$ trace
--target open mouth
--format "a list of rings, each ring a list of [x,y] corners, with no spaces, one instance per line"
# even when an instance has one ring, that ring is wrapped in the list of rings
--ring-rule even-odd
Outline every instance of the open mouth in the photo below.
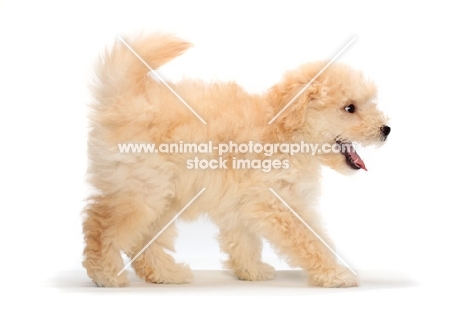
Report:
[[[346,162],[351,168],[356,170],[363,169],[367,172],[367,169],[364,162],[361,158],[357,153],[352,143],[351,142],[347,142],[337,141],[337,144],[339,144],[341,148],[340,147],[341,152],[345,157]]]

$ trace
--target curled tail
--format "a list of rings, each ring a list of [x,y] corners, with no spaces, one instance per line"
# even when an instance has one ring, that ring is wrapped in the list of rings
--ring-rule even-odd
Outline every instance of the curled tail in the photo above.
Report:
[[[131,91],[136,92],[141,91],[147,76],[147,74],[150,70],[147,65],[154,70],[186,51],[192,44],[171,35],[163,34],[153,34],[151,35],[132,38],[119,38],[115,43],[111,50],[106,52],[99,62],[96,72],[97,72],[98,84],[95,91],[99,97],[111,97],[117,94]]]

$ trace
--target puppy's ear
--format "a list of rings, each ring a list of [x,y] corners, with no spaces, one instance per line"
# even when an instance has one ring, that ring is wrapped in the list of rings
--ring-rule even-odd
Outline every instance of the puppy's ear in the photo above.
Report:
[[[274,122],[277,122],[282,130],[286,132],[293,132],[300,128],[304,123],[306,119],[307,108],[314,104],[314,100],[319,98],[320,94],[320,84],[314,83],[304,90],[305,84],[297,84],[285,86],[278,85],[272,88],[270,92],[270,98],[272,101],[277,113],[289,104],[289,105],[278,117]],[[297,95],[302,91],[302,92],[298,97]]]

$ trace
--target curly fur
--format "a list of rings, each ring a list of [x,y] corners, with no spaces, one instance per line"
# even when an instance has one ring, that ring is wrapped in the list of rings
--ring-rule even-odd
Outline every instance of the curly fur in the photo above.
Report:
[[[182,219],[191,220],[205,213],[219,228],[220,248],[230,256],[226,264],[241,280],[264,280],[274,277],[274,268],[261,261],[262,237],[266,238],[291,265],[303,268],[308,275],[310,284],[327,287],[357,286],[357,279],[350,271],[339,265],[333,256],[267,188],[272,187],[316,231],[331,244],[313,207],[319,195],[320,165],[325,164],[343,173],[351,172],[342,154],[324,154],[313,156],[302,154],[292,156],[281,154],[270,157],[289,160],[290,168],[269,171],[229,169],[207,170],[188,170],[184,164],[191,154],[171,154],[119,153],[118,143],[135,142],[227,142],[297,142],[334,143],[337,139],[368,144],[380,144],[382,140],[381,127],[388,122],[375,105],[376,87],[358,72],[342,64],[333,64],[270,125],[266,125],[326,63],[320,62],[306,64],[286,74],[284,79],[263,94],[249,94],[236,83],[206,83],[195,80],[185,80],[170,86],[209,123],[204,125],[162,84],[149,77],[147,69],[122,43],[118,42],[102,58],[97,68],[98,81],[93,88],[94,98],[90,120],[92,129],[89,136],[89,181],[96,191],[86,208],[83,229],[86,244],[83,264],[92,280],[100,286],[123,286],[129,283],[126,273],[116,276],[123,267],[122,251],[132,258],[169,222],[172,217],[204,187],[205,192],[181,215]],[[148,282],[163,283],[187,283],[193,278],[189,266],[177,263],[165,250],[173,250],[176,232],[174,223],[132,263],[136,274]],[[156,34],[126,40],[152,68],[156,69],[188,49],[192,44],[169,35]],[[352,102],[356,106],[357,112],[351,115],[342,108]],[[260,155],[225,154],[223,158],[242,157],[265,157]]]

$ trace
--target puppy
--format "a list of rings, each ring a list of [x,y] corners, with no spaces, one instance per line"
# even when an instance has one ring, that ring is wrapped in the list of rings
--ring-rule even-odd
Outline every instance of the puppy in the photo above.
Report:
[[[324,231],[314,207],[320,191],[319,178],[322,164],[344,173],[366,168],[365,164],[353,148],[352,143],[381,145],[390,132],[386,117],[376,108],[376,87],[360,73],[342,64],[332,64],[310,84],[311,79],[325,66],[326,62],[309,63],[287,73],[281,81],[262,94],[250,94],[235,83],[205,83],[194,79],[166,85],[161,80],[150,78],[148,67],[130,51],[129,46],[152,68],[156,69],[187,50],[192,44],[169,35],[155,34],[126,40],[129,47],[118,41],[102,58],[97,67],[97,82],[93,87],[94,101],[91,106],[89,144],[89,181],[95,190],[84,212],[83,232],[86,244],[83,264],[90,278],[99,286],[124,286],[128,283],[121,252],[129,256],[136,274],[150,283],[184,283],[192,281],[192,272],[188,266],[178,263],[165,250],[174,251],[175,223],[162,230],[193,198],[198,196],[180,215],[181,219],[192,220],[204,213],[219,227],[219,245],[230,256],[225,265],[241,280],[264,280],[273,278],[275,269],[261,260],[262,238],[266,238],[292,267],[300,267],[306,272],[310,285],[326,287],[349,287],[358,285],[355,275],[338,263],[333,254],[274,193],[290,206],[328,245],[333,245]],[[246,152],[233,148],[221,155],[215,151],[211,153],[155,152],[124,152],[118,147],[125,143],[174,144],[208,144],[215,146],[222,144],[259,144],[275,146],[305,142],[321,146],[340,146],[340,152],[296,153],[277,151],[273,154]],[[219,164],[210,168],[195,167],[194,158]],[[233,165],[240,160],[244,161],[241,167]],[[193,110],[183,104],[182,98]],[[158,234],[157,239],[148,244]]]

